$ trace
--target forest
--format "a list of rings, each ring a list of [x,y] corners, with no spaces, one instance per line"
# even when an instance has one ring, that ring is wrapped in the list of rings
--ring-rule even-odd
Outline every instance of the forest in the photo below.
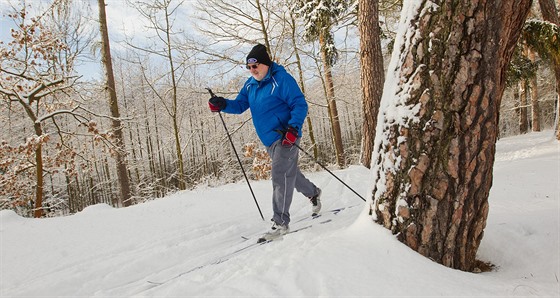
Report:
[[[375,124],[376,108],[367,105],[379,100],[395,43],[403,1],[397,0],[365,1],[338,0],[322,1],[203,0],[193,1],[160,0],[128,1],[81,0],[21,1],[11,0],[0,6],[2,15],[0,49],[0,174],[0,208],[13,210],[25,217],[52,217],[72,214],[98,203],[124,207],[163,197],[172,193],[202,185],[214,186],[243,180],[243,175],[219,118],[208,110],[208,87],[221,96],[234,98],[249,74],[245,68],[245,56],[255,43],[265,44],[275,62],[284,66],[297,79],[310,107],[301,146],[314,157],[300,156],[300,167],[306,171],[321,171],[314,159],[334,169],[360,164],[370,168]],[[554,0],[540,0],[533,3],[524,22],[509,62],[505,90],[499,106],[498,138],[543,130],[558,130],[558,90],[556,85],[559,64],[558,14]],[[268,179],[269,159],[252,126],[250,113],[224,116],[232,140],[251,179]],[[367,40],[376,49],[376,71],[369,73],[369,83],[364,80],[365,69],[373,69],[365,63],[363,46]],[[373,19],[373,35],[360,29]],[[364,91],[377,84],[377,94]],[[370,7],[374,15],[363,17]]]

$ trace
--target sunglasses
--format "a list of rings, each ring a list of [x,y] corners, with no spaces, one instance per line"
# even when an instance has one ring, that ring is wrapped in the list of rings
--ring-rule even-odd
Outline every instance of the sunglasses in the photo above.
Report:
[[[246,64],[246,68],[249,70],[250,69],[256,69],[259,65],[259,63],[255,63],[257,64],[247,65]]]

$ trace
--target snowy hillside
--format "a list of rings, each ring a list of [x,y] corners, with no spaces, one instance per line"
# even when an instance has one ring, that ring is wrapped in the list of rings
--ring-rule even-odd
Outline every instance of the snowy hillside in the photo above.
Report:
[[[21,218],[11,211],[0,211],[1,262],[0,297],[110,297],[269,296],[511,296],[560,296],[560,290],[560,206],[560,147],[549,131],[499,140],[494,171],[495,175],[490,197],[490,212],[484,238],[479,251],[479,259],[493,263],[496,267],[493,272],[474,274],[449,269],[422,257],[396,240],[389,231],[374,223],[365,213],[364,203],[326,172],[312,173],[307,176],[323,189],[323,216],[312,220],[307,217],[311,208],[303,197],[297,193],[292,208],[292,230],[302,227],[311,227],[288,235],[282,240],[234,252],[253,244],[257,236],[269,227],[269,221],[262,221],[244,181],[215,188],[200,188],[128,208],[114,209],[106,205],[92,206],[75,215],[62,218],[38,219]],[[365,197],[371,184],[369,170],[358,165],[335,173]],[[271,218],[270,181],[259,181],[252,184],[265,218]],[[339,212],[327,212],[340,207],[347,207]]]

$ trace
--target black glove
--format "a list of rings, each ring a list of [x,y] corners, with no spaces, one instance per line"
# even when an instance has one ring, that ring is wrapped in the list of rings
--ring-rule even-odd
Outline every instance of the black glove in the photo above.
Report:
[[[283,134],[282,145],[282,146],[287,147],[291,147],[296,141],[298,137],[298,129],[291,126],[289,126]]]
[[[227,103],[225,99],[226,98],[215,96],[214,96],[210,98],[208,102],[209,107],[212,112],[219,112],[226,108]]]

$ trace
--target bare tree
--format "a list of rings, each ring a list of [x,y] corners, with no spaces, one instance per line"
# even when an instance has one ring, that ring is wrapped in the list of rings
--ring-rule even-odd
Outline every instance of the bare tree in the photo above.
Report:
[[[61,64],[67,68],[60,71],[67,73],[75,69],[76,63],[80,63],[80,60],[85,56],[97,37],[97,31],[92,27],[87,25],[90,19],[91,11],[90,5],[74,0],[56,0],[59,4],[53,7],[45,17],[47,17],[49,26],[54,28],[52,30],[60,33],[60,37],[67,46],[61,58],[65,60],[63,64]]]
[[[300,50],[298,46],[298,42],[296,36],[297,31],[297,27],[295,17],[292,13],[289,13],[291,33],[291,41],[294,47],[294,55],[295,55],[299,78],[299,84],[303,94],[305,94],[306,90],[305,86],[304,75],[302,64],[302,60],[300,54]],[[309,135],[311,146],[313,149],[313,155],[316,160],[318,157],[318,150],[314,133],[314,131],[311,117],[306,117],[306,121],[308,126]]]
[[[99,8],[99,22],[102,41],[101,54],[107,80],[107,87],[109,106],[112,118],[111,123],[115,144],[114,151],[116,162],[117,175],[120,188],[120,196],[117,200],[119,206],[128,206],[132,204],[131,198],[130,181],[128,175],[128,171],[126,163],[126,149],[124,141],[123,130],[119,109],[112,63],[110,46],[104,0],[98,0]]]
[[[171,119],[176,157],[178,188],[182,190],[186,189],[186,184],[185,163],[181,137],[180,110],[178,89],[179,81],[183,74],[185,61],[179,61],[177,51],[181,43],[186,41],[178,39],[183,36],[182,31],[174,29],[175,19],[184,2],[180,1],[173,5],[171,0],[156,0],[152,2],[136,1],[136,10],[149,22],[149,27],[155,35],[154,44],[150,47],[145,47],[129,44],[135,49],[155,57],[155,59],[162,59],[168,66],[165,74],[153,81],[146,80],[147,84],[163,105],[167,113]]]
[[[382,131],[381,138],[375,140],[373,170],[375,174],[372,210],[377,221],[396,234],[399,240],[430,259],[449,267],[470,271],[476,267],[476,253],[482,238],[488,212],[488,197],[491,186],[500,104],[505,85],[505,74],[524,22],[531,5],[532,0],[488,1],[467,0],[457,1],[412,1],[404,3],[401,35],[397,37],[392,60],[388,70],[386,87],[383,94],[377,129]]]
[[[209,37],[210,42],[205,45],[199,45],[197,50],[207,55],[210,62],[217,62],[226,61],[237,67],[240,61],[233,58],[241,53],[237,53],[241,47],[248,44],[253,45],[258,42],[264,44],[270,53],[273,60],[276,58],[276,46],[272,44],[272,40],[277,39],[282,29],[283,25],[277,25],[278,20],[275,15],[270,12],[275,2],[255,0],[246,1],[230,0],[197,0],[197,10],[201,12],[197,17],[199,21],[196,25],[199,31],[205,36]]]
[[[345,157],[337,105],[336,101],[332,69],[338,58],[338,53],[335,46],[334,39],[333,28],[338,22],[348,11],[351,6],[351,1],[346,0],[312,1],[305,1],[299,0],[294,2],[293,10],[305,23],[305,38],[309,41],[318,41],[320,46],[320,53],[323,67],[324,79],[326,86],[326,94],[332,128],[333,138],[336,151],[337,163],[339,167],[344,167],[346,162]]]

